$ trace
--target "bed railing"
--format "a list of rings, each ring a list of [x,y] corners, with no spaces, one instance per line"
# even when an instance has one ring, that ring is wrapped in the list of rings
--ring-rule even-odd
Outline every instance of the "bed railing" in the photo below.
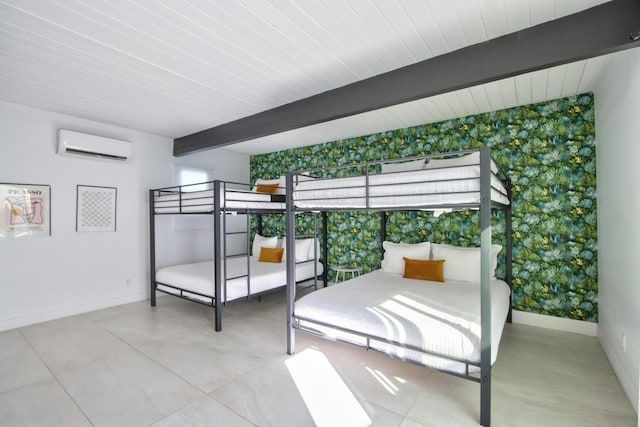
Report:
[[[503,207],[509,203],[509,181],[507,176],[497,167],[497,163],[492,159],[488,148],[476,149],[390,160],[382,160],[364,163],[341,165],[291,173],[293,190],[289,192],[294,200],[295,211],[332,210],[398,210],[471,209],[480,207],[480,178],[488,173],[482,172],[480,154],[484,151],[489,158],[490,198],[493,207]],[[410,164],[419,161],[450,159],[462,159],[465,155],[478,153],[478,160],[474,162],[468,161],[461,165],[439,166],[429,162],[423,169],[383,172],[384,165],[405,163]],[[396,204],[396,199],[405,199]],[[446,188],[439,188],[446,184]]]

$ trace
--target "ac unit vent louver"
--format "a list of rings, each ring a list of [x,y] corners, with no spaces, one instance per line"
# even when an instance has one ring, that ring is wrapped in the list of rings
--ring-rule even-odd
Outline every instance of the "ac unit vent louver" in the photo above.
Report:
[[[131,143],[121,140],[93,135],[62,129],[58,130],[58,143],[57,154],[61,155],[89,157],[99,159],[122,161],[127,161],[131,155]]]

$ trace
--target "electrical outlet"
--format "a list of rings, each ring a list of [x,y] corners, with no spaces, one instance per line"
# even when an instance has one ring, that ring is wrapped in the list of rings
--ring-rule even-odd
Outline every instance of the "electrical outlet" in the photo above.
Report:
[[[623,352],[626,352],[627,350],[627,339],[626,335],[623,335],[622,338],[622,346]]]

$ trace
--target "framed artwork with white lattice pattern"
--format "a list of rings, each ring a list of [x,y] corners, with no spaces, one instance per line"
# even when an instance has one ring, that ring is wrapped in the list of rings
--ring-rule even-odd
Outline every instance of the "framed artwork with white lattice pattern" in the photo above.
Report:
[[[116,226],[117,188],[113,187],[104,187],[81,185],[77,185],[77,211],[76,232],[116,232]]]

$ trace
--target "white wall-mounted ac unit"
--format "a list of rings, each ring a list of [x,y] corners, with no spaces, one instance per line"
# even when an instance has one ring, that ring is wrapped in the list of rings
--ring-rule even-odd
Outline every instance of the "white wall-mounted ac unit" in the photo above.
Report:
[[[95,158],[122,161],[127,161],[131,155],[131,142],[88,134],[62,129],[58,129],[58,143],[57,154],[62,155],[91,157]]]

